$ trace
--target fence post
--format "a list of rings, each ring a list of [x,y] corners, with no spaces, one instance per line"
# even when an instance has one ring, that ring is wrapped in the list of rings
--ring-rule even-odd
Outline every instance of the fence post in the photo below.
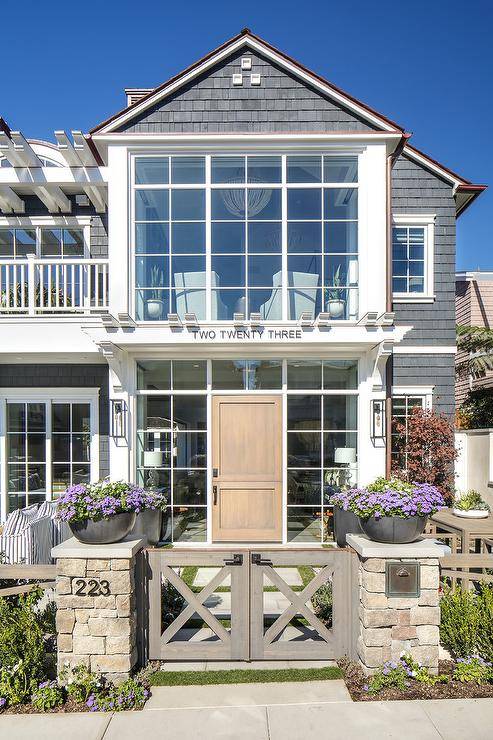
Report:
[[[384,544],[371,541],[362,535],[348,534],[347,544],[356,551],[359,561],[359,631],[357,643],[357,651],[360,664],[367,674],[372,674],[385,662],[398,659],[403,651],[411,654],[415,659],[435,673],[438,669],[440,609],[439,604],[439,558],[450,552],[450,548],[436,540],[424,539],[408,544]],[[392,590],[393,584],[387,574],[387,563],[395,563],[397,571],[402,568],[402,576],[417,568],[416,592],[402,590],[397,596]]]
[[[83,664],[93,671],[101,672],[113,681],[120,682],[128,677],[137,662],[137,612],[135,580],[137,556],[145,543],[144,539],[130,538],[118,543],[106,545],[85,545],[72,538],[53,548],[52,555],[56,560],[56,582],[58,671],[67,663],[72,666]]]
[[[28,264],[28,316],[34,316],[35,314],[36,303],[35,299],[36,283],[36,254],[27,254]]]

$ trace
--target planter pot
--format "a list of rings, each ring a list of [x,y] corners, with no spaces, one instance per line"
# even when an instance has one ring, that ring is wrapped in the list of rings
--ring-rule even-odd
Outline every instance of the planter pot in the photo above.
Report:
[[[406,518],[394,517],[382,517],[378,519],[374,517],[367,519],[360,518],[360,523],[362,531],[372,540],[378,542],[394,544],[400,544],[411,543],[418,539],[423,532],[425,528],[428,518],[427,516],[415,516]]]
[[[126,537],[132,529],[135,523],[136,515],[134,512],[125,512],[117,514],[106,520],[95,521],[89,520],[69,523],[69,526],[74,536],[82,543],[96,545],[117,543]]]
[[[149,318],[155,320],[159,319],[162,317],[164,310],[164,302],[159,299],[150,299],[146,301],[147,314]]]
[[[487,518],[489,515],[489,511],[480,509],[476,510],[473,509],[469,510],[464,510],[453,508],[452,510],[453,514],[459,517],[464,518],[469,518],[478,519]]]
[[[344,314],[346,304],[345,300],[335,299],[331,299],[326,302],[326,309],[330,316],[330,317],[334,319],[339,318]]]
[[[338,547],[345,547],[347,543],[346,540],[346,535],[350,533],[361,533],[360,518],[350,511],[346,511],[338,506],[334,506],[333,510],[334,518],[334,534]]]
[[[161,510],[155,510],[147,509],[137,514],[135,524],[132,531],[132,535],[139,537],[146,538],[149,545],[156,545],[160,540],[161,536],[162,514]]]

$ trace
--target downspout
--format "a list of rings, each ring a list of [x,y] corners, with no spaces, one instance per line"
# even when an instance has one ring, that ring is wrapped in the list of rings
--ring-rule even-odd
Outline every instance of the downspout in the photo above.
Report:
[[[404,133],[394,151],[387,156],[386,167],[386,210],[387,218],[386,241],[386,311],[391,312],[393,307],[392,296],[392,169],[395,162],[402,152],[407,141],[412,134]],[[391,476],[392,460],[392,396],[393,374],[393,353],[386,361],[385,394],[385,425],[386,453],[385,466],[387,479]]]

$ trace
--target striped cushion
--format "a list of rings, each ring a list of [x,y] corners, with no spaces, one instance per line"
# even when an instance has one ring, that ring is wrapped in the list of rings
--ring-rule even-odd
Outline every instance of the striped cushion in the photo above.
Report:
[[[40,515],[38,514],[39,508],[39,504],[36,503],[24,508],[21,510],[24,515],[31,521],[35,520]]]
[[[56,510],[56,502],[52,501],[46,501],[39,505],[36,518],[37,519],[48,516],[51,517],[55,514]]]
[[[7,519],[3,531],[3,535],[12,535],[19,534],[22,530],[26,528],[31,520],[31,517],[27,516],[21,509],[17,509],[10,514]]]

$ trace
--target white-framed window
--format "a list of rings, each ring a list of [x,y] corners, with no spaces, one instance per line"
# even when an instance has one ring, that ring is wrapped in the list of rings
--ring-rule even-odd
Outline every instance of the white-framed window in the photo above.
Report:
[[[164,530],[164,539],[177,543],[212,541],[212,533],[209,491],[212,483],[211,452],[212,397],[216,394],[278,394],[282,399],[284,412],[282,434],[284,455],[283,478],[283,541],[293,544],[332,541],[332,507],[329,502],[331,493],[343,486],[356,484],[358,479],[358,410],[359,396],[357,359],[280,358],[256,359],[223,358],[219,359],[136,359],[135,477],[139,485],[155,486],[166,494],[168,501]]]
[[[435,215],[408,215],[394,214],[392,232],[392,280],[393,300],[397,302],[425,302],[434,300],[434,279],[433,275],[434,253],[434,235]]]
[[[63,259],[86,258],[90,257],[90,217],[0,217],[0,261],[7,259],[25,260],[28,256],[33,254],[38,258],[58,260]]]
[[[132,236],[134,259],[134,310],[138,321],[166,321],[169,313],[192,313],[201,321],[231,321],[235,313],[248,317],[257,312],[263,321],[298,320],[303,313],[315,318],[322,310],[337,320],[356,320],[358,313],[358,155],[325,154],[321,152],[306,154],[261,154],[137,155],[132,156]]]
[[[0,444],[2,515],[3,520],[10,511],[47,500],[53,500],[65,490],[69,485],[97,480],[99,474],[98,389],[24,389],[7,388],[0,390],[1,405],[0,412]]]
[[[404,438],[407,439],[408,425],[408,421],[414,408],[431,409],[433,396],[433,386],[394,386],[392,390],[392,454],[393,462],[398,464],[399,467],[405,469],[407,465],[406,457],[399,459],[401,455],[399,448],[398,440],[402,442],[402,434],[397,433],[396,425],[399,424],[404,428]]]

